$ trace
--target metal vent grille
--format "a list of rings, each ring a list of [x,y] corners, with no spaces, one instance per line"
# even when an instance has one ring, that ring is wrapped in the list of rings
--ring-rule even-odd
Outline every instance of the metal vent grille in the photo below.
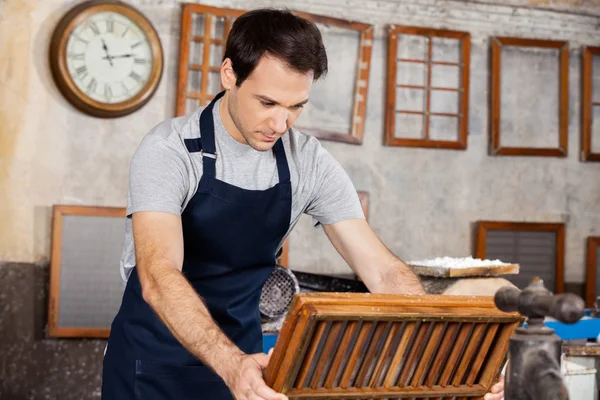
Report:
[[[287,312],[295,293],[299,292],[299,285],[293,273],[289,270],[277,265],[265,283],[262,288],[259,306],[260,312],[264,319],[274,319],[282,316]]]
[[[424,398],[482,398],[492,385],[504,362],[509,338],[520,321],[519,315],[502,313],[496,309],[491,298],[451,296],[407,296],[322,293],[298,296],[287,317],[266,375],[267,383],[292,399],[309,398],[313,399]]]
[[[533,277],[537,276],[543,279],[546,287],[555,288],[556,282],[556,233],[545,231],[501,230],[488,230],[486,242],[486,258],[491,259],[499,259],[505,262],[515,263],[520,265],[519,275],[508,275],[504,277],[523,290],[529,283]]]

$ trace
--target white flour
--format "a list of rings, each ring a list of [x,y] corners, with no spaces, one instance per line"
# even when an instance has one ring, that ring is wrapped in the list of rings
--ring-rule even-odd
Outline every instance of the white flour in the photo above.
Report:
[[[485,267],[512,265],[508,263],[505,263],[499,260],[489,260],[475,259],[470,256],[462,258],[446,257],[438,257],[433,259],[413,261],[407,261],[408,265],[428,267],[445,268],[462,268]]]

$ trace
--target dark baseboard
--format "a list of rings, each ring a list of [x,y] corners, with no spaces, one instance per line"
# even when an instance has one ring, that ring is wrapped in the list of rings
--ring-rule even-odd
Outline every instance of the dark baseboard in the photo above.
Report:
[[[0,399],[7,400],[42,399],[80,400],[100,398],[102,361],[106,340],[72,339],[55,339],[46,337],[48,285],[48,266],[19,263],[0,263],[0,370],[2,374],[0,381]]]

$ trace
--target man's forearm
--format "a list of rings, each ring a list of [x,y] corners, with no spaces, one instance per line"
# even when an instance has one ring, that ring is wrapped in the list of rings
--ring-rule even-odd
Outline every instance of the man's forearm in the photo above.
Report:
[[[152,273],[148,274],[143,296],[163,322],[180,343],[189,351],[211,368],[225,380],[231,371],[227,367],[231,365],[243,355],[242,351],[226,336],[214,321],[204,303],[180,271],[169,266],[152,266]]]
[[[373,293],[400,294],[426,294],[416,274],[403,262],[400,259],[396,259],[390,262],[389,265],[384,268],[378,269],[381,271],[380,280],[374,289],[368,289]]]

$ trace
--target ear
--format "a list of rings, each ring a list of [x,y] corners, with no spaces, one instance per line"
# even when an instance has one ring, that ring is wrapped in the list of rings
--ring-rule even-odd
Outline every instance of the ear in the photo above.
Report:
[[[237,78],[233,69],[231,60],[227,57],[223,62],[220,69],[221,81],[223,88],[226,90],[232,89],[235,86]]]

